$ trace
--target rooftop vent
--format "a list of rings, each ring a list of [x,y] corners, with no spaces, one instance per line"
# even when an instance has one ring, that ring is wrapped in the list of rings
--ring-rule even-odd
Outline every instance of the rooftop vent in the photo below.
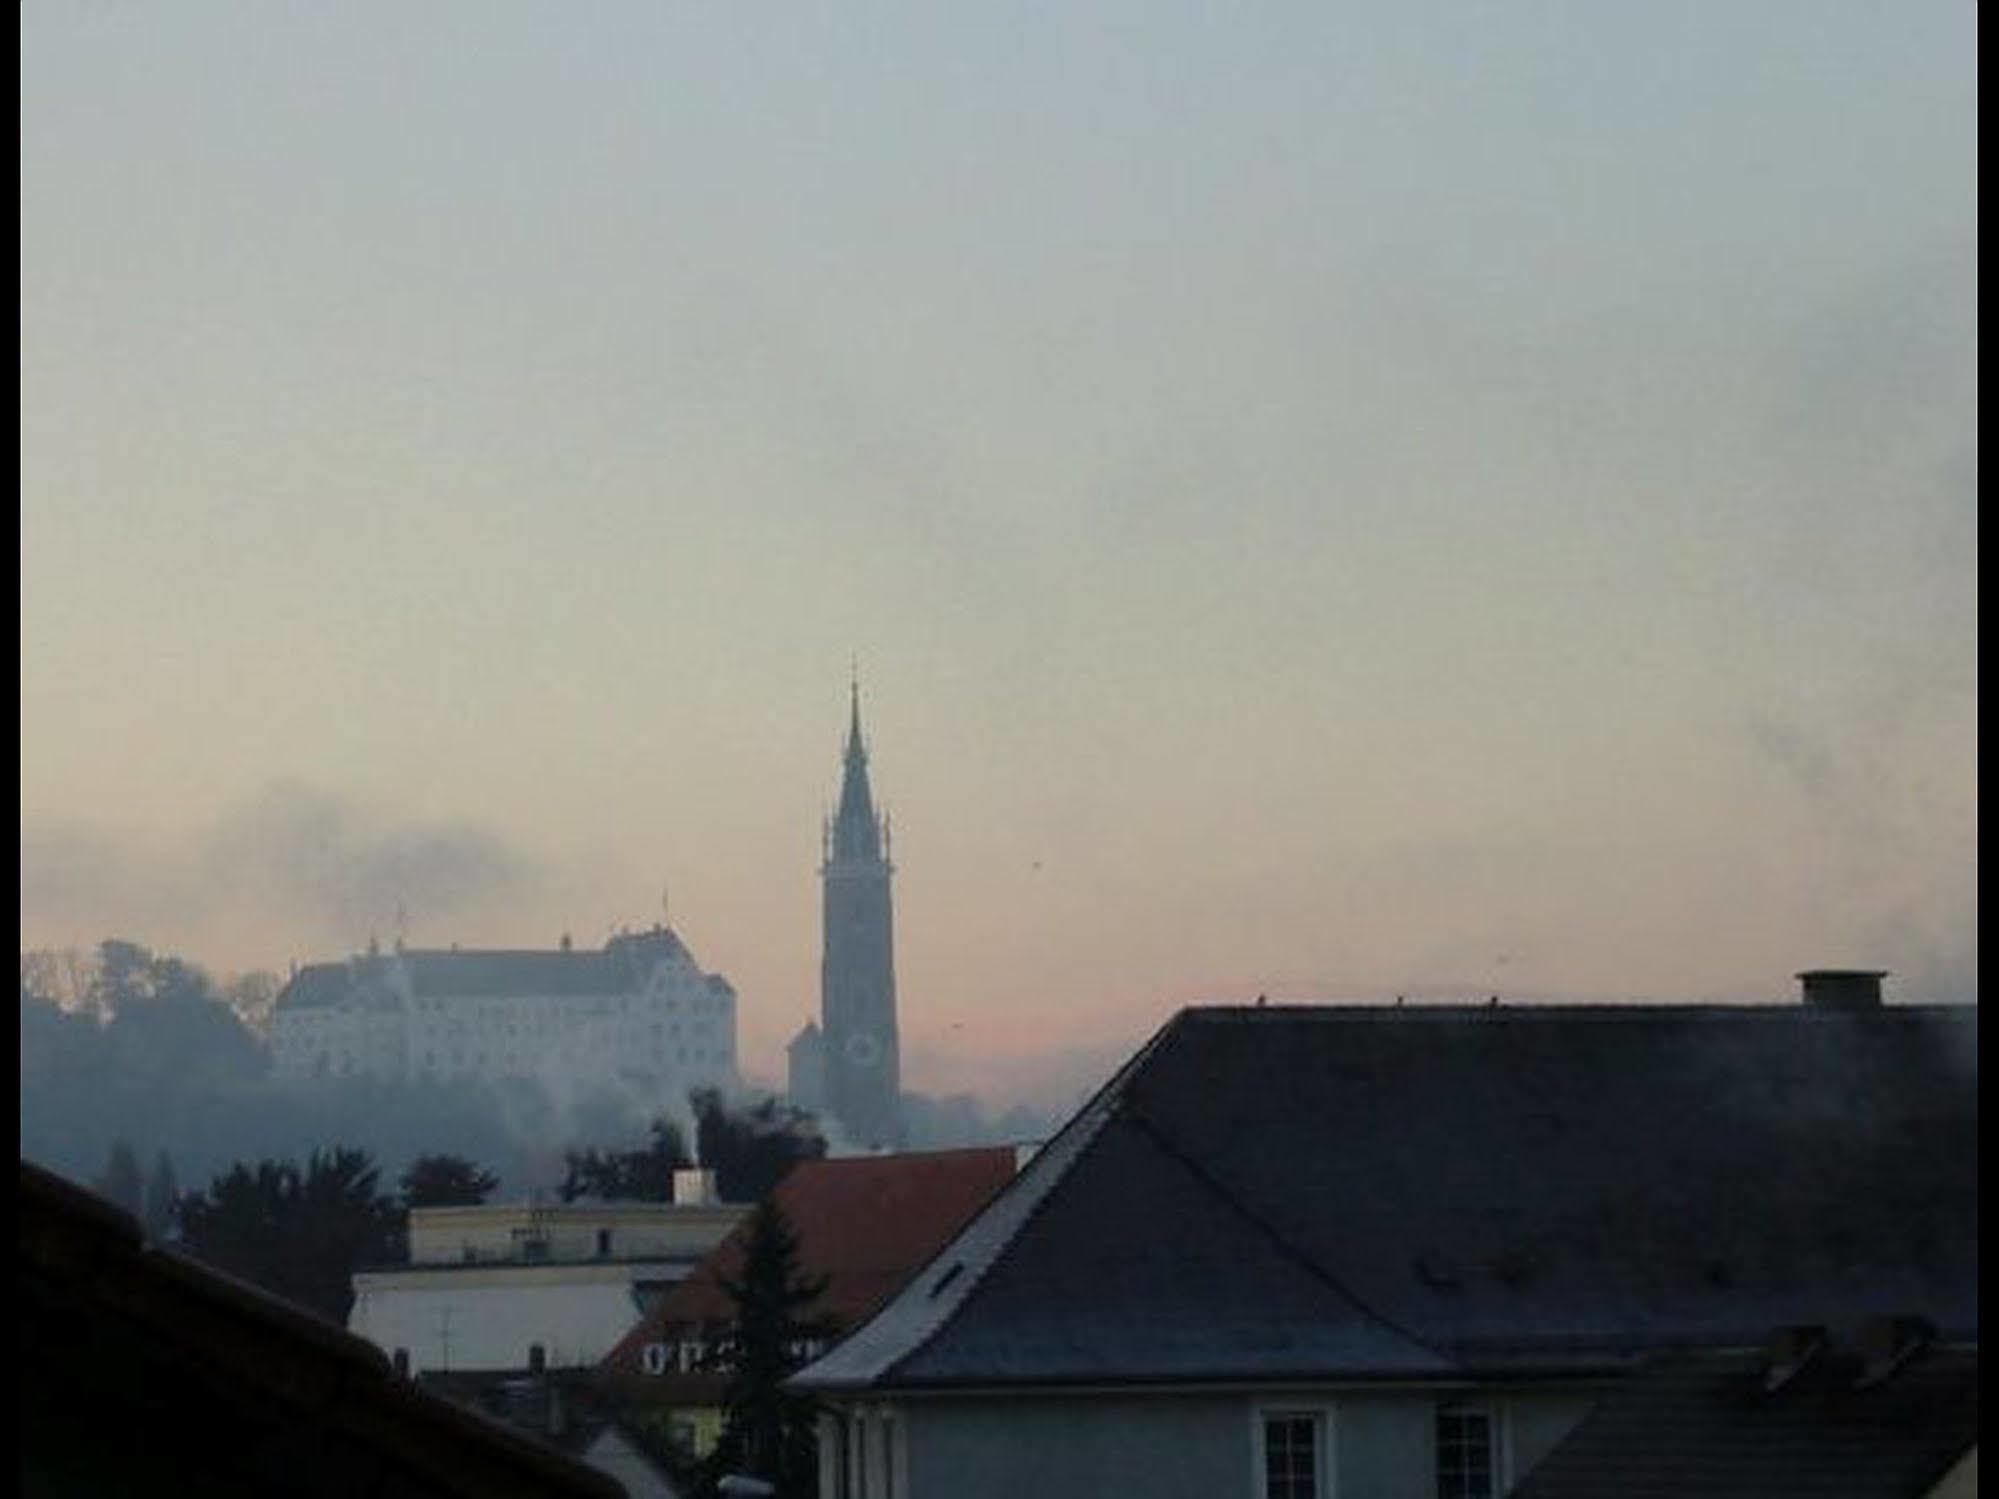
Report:
[[[1818,1355],[1827,1345],[1827,1330],[1821,1325],[1787,1325],[1775,1329],[1766,1342],[1762,1388],[1765,1394],[1775,1394],[1793,1381]]]
[[[1882,1006],[1881,981],[1888,976],[1887,971],[1870,970],[1820,969],[1803,971],[1796,975],[1801,985],[1801,999],[1806,1006],[1830,1010],[1852,1011],[1876,1009]]]
[[[1855,1383],[1855,1389],[1866,1389],[1885,1382],[1913,1357],[1936,1339],[1937,1329],[1923,1318],[1909,1315],[1895,1315],[1870,1319],[1859,1330],[1856,1340],[1862,1360],[1861,1372]]]

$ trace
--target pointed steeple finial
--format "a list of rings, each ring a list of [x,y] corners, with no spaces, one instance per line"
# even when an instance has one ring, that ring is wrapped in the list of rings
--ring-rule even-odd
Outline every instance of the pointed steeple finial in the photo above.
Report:
[[[857,656],[853,663],[850,678],[850,723],[838,807],[833,819],[831,838],[831,858],[879,858],[881,838],[868,782],[867,756],[859,712]]]
[[[858,658],[856,653],[850,659],[850,729],[846,753],[850,758],[863,750],[858,701]]]

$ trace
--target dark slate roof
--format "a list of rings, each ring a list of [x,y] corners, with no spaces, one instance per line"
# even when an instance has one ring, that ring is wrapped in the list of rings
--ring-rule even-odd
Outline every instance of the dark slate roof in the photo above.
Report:
[[[131,1215],[23,1160],[17,1199],[17,1313],[21,1320],[21,1470],[24,1493],[200,1493],[224,1498],[281,1493],[302,1496],[394,1495],[412,1499],[584,1496],[612,1499],[623,1487],[573,1459],[430,1395],[394,1375],[380,1350],[328,1322],[173,1251],[146,1246]]]
[[[1658,1346],[1756,1344],[1771,1325],[1900,1311],[1976,1336],[1976,1008],[1901,1006],[1854,1015],[1794,1007],[1287,1007],[1183,1010],[880,1316],[799,1376],[801,1384],[831,1388],[1488,1374],[1611,1367]]]
[[[1978,1385],[1976,1348],[1928,1349],[1877,1385],[1856,1388],[1862,1365],[1854,1357],[1831,1354],[1806,1366],[1793,1381],[1770,1393],[1763,1388],[1764,1359],[1752,1351],[1662,1357],[1609,1395],[1511,1491],[1512,1499],[1596,1499],[1605,1493],[1650,1499],[1919,1499],[1976,1443]]]
[[[650,932],[615,937],[601,950],[410,949],[397,954],[370,954],[345,961],[313,964],[301,968],[276,999],[279,1010],[338,1006],[386,990],[395,963],[403,965],[415,994],[444,998],[476,996],[598,996],[631,994],[644,985],[657,962],[679,958],[694,961],[684,944],[670,929],[658,928]],[[726,989],[726,981],[711,975],[709,984]]]

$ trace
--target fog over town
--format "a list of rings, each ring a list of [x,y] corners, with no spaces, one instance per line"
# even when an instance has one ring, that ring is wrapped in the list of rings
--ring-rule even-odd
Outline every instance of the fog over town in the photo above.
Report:
[[[337,1246],[275,1290],[491,1416],[507,1380],[550,1377],[631,1492],[715,1493],[726,1471],[851,1499],[926,1491],[988,1428],[917,1429],[899,1400],[926,1381],[1261,1384],[1290,1350],[1309,1379],[1465,1377],[1464,1348],[1567,1341],[1633,1362],[1861,1311],[1815,1302],[1863,1254],[1884,1315],[1958,1335],[1966,1186],[1950,1143],[1975,1111],[1978,784],[1976,7],[1953,0],[1492,6],[1091,4],[757,7],[23,3],[21,14],[21,1137],[24,1185],[63,1224],[81,1187],[132,1213],[140,1236],[269,1291],[300,1243]],[[1418,1025],[1462,1073],[1498,1156],[1460,1183],[1466,1213],[1542,1140],[1580,1183],[1566,1206],[1524,1179],[1485,1261],[1333,1228],[1424,1175],[1425,1126],[1370,1100],[1434,1086],[1402,1047]],[[1592,1427],[1550,1391],[1424,1413],[1420,1463],[1355,1417],[1351,1482],[1381,1493],[1502,1493],[1547,1452],[1587,1490]],[[706,1386],[754,1207],[795,1212],[835,1335],[803,1314],[781,1341],[811,1401],[766,1431]],[[1153,1347],[1114,1317],[1262,1252],[1229,1236],[1132,1246],[1119,1298],[1083,1273],[1109,1229],[1074,1199],[1202,1216],[1176,1170],[1266,1229],[1317,1288],[1245,1269],[1242,1316]],[[1737,1076],[1745,1161],[1642,1155],[1693,1204],[1671,1234],[1572,1135],[1615,1141],[1608,1077],[1661,1116]],[[1176,1472],[1259,1473],[1261,1499],[1329,1496],[1336,1402],[1249,1396]],[[485,1325],[505,1366],[470,1371],[471,1280],[432,1305],[428,1264],[497,1265],[520,1249],[632,1264],[617,1292],[523,1292]],[[1376,1154],[1270,1181],[1237,1133],[1366,1134]],[[1021,1449],[1081,1465],[1155,1440],[1148,1407],[1099,1432],[1071,1410]],[[1810,1177],[1756,1247],[1695,1245],[1768,1172]],[[1592,1255],[1563,1234],[1644,1220],[1621,1283],[1560,1281]],[[1744,1299],[1739,1312],[1631,1310],[1655,1271]],[[1328,1286],[1379,1324],[1337,1345],[1290,1341]],[[1807,1114],[1856,1155],[1849,1178],[1800,1168]],[[311,1200],[335,1216],[254,1243],[244,1223]],[[1406,1305],[1407,1276],[1441,1304],[1489,1270],[1504,1304]],[[1839,1214],[1884,1179],[1907,1231]],[[918,1305],[910,1276],[946,1251],[965,1273]],[[1874,1051],[1811,1028],[1830,1014],[1885,1028]],[[1408,1201],[1406,1233],[1486,1241]],[[1317,1162],[1328,1134],[1269,1145]]]

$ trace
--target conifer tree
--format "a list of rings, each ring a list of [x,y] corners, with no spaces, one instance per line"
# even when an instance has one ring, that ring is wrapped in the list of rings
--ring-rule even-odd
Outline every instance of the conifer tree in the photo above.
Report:
[[[352,1274],[361,1265],[388,1263],[402,1254],[403,1212],[400,1202],[377,1191],[377,1171],[364,1151],[335,1147],[312,1153],[303,1170],[291,1161],[265,1159],[252,1166],[239,1162],[205,1189],[188,1193],[179,1201],[179,1220],[186,1247],[199,1258],[344,1326],[353,1299]]]
[[[498,1177],[465,1158],[447,1154],[431,1154],[418,1157],[400,1177],[401,1199],[405,1208],[480,1205],[499,1184]]]
[[[799,1263],[799,1238],[773,1200],[765,1198],[747,1220],[740,1278],[721,1280],[734,1305],[734,1320],[715,1360],[729,1373],[723,1403],[724,1431],[708,1464],[711,1481],[733,1472],[773,1482],[781,1499],[811,1499],[817,1493],[816,1404],[811,1397],[786,1390],[782,1382],[806,1362],[810,1347],[830,1332],[830,1324],[811,1310],[828,1285],[825,1277],[806,1277]]]
[[[135,1217],[140,1216],[143,1208],[144,1179],[133,1149],[129,1143],[121,1139],[113,1143],[105,1171],[91,1184],[98,1193]]]
[[[160,1241],[170,1238],[176,1230],[178,1187],[176,1175],[169,1155],[163,1148],[157,1156],[152,1173],[145,1186],[143,1210],[143,1224],[149,1240]]]

